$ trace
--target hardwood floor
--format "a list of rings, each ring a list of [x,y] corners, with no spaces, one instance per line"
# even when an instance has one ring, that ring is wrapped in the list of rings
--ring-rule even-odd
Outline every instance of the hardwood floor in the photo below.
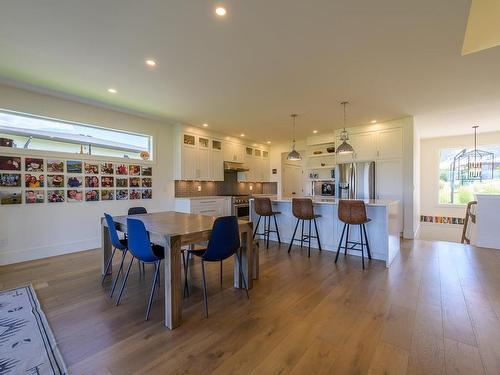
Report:
[[[152,273],[149,267],[146,278],[141,280],[135,266],[120,306],[116,308],[108,296],[110,282],[100,286],[100,251],[90,251],[8,266],[0,267],[0,288],[6,288],[32,282],[72,374],[250,374],[496,374],[500,372],[500,252],[445,242],[404,241],[402,251],[388,271],[381,262],[372,261],[364,272],[359,257],[341,257],[337,266],[333,262],[335,253],[313,251],[309,260],[306,249],[295,248],[289,256],[285,245],[280,248],[275,244],[268,250],[260,249],[261,270],[248,301],[244,293],[232,288],[232,261],[225,262],[223,290],[219,286],[219,264],[208,264],[209,318],[205,320],[203,312],[199,261],[190,266],[192,294],[185,302],[183,326],[170,332],[162,324],[162,302],[158,293],[149,322],[143,321]]]

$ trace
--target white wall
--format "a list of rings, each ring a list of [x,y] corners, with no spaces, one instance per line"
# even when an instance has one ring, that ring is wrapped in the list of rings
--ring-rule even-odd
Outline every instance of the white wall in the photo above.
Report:
[[[124,214],[131,205],[143,205],[150,211],[172,209],[173,205],[174,188],[172,168],[172,141],[173,127],[169,124],[45,95],[0,85],[0,108],[72,121],[152,135],[154,139],[153,188],[153,200],[72,203],[0,206],[0,264],[4,264],[95,248],[100,246],[100,230],[99,221],[105,211],[114,215]]]
[[[438,216],[465,217],[465,206],[459,205],[440,205],[438,197],[439,185],[439,166],[440,150],[446,148],[464,148],[473,146],[473,137],[472,132],[470,134],[459,136],[421,139],[420,145],[420,215]],[[462,230],[462,225],[454,225],[430,223],[421,223],[419,238],[431,240],[460,241]],[[481,145],[492,144],[500,144],[500,132],[492,132],[490,133],[478,133],[478,149]]]

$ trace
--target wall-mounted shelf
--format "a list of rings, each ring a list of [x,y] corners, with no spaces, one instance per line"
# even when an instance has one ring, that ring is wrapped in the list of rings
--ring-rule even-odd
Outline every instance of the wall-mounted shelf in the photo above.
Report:
[[[316,154],[306,155],[307,158],[311,158],[326,157],[334,157],[335,155],[335,153],[323,153],[321,154]]]
[[[305,168],[308,170],[325,169],[335,169],[335,165],[325,165],[325,166],[309,167]]]

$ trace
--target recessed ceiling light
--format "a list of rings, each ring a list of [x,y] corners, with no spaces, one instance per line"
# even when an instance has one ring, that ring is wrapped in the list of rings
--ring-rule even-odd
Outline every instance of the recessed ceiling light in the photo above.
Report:
[[[313,130],[313,133],[316,134],[318,133],[318,130]]]
[[[372,120],[371,123],[374,124],[378,121],[376,120]]]
[[[115,94],[117,93],[117,90],[113,88],[109,88],[106,90],[110,93]]]
[[[209,124],[205,123],[204,122],[203,127],[208,127],[208,125]]]
[[[245,134],[241,133],[243,134],[240,134],[241,137],[245,137]]]
[[[145,61],[146,65],[147,65],[151,67],[155,67],[157,63],[155,62],[157,61],[150,59],[148,59]]]
[[[265,143],[270,144],[271,144],[271,141],[268,141]]]
[[[226,14],[227,13],[225,8],[223,7],[218,7],[215,9],[215,13],[219,16],[225,16]]]

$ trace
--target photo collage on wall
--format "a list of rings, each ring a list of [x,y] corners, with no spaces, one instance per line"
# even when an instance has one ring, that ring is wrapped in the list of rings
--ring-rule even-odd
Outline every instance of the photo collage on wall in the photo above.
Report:
[[[0,205],[54,203],[69,203],[124,200],[152,199],[152,167],[138,164],[118,163],[88,160],[71,160],[52,158],[28,157],[0,155]]]

